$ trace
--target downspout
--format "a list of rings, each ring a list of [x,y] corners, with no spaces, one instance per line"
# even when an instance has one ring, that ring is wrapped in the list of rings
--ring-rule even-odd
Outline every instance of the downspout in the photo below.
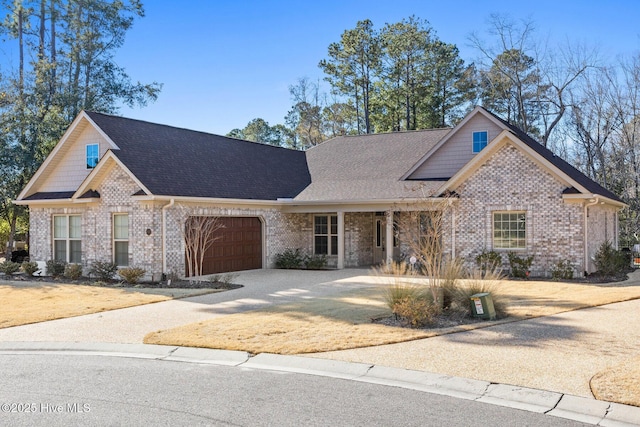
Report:
[[[599,203],[599,198],[594,195],[593,201],[585,204],[584,207],[583,219],[584,221],[584,232],[583,236],[584,242],[584,273],[586,276],[587,272],[589,259],[588,258],[588,242],[589,244],[588,237],[588,207],[596,205]]]
[[[166,210],[171,207],[174,206],[175,200],[172,198],[169,203],[162,207],[162,265],[162,273],[165,274],[167,273],[167,258],[166,235]]]

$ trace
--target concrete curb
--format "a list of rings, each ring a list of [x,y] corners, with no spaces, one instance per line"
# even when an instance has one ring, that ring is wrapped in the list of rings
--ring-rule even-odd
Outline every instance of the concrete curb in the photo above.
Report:
[[[594,425],[617,427],[640,425],[640,407],[636,407],[559,393],[431,373],[359,363],[354,363],[308,357],[270,354],[260,354],[253,356],[246,352],[172,346],[136,344],[87,343],[42,342],[0,342],[0,355],[31,354],[45,354],[84,355],[137,358],[229,366],[315,375],[384,385],[443,395],[550,415]]]

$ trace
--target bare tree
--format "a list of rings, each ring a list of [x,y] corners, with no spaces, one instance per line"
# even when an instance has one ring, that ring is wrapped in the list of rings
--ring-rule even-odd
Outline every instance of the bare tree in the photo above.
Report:
[[[219,240],[222,236],[216,232],[225,227],[219,217],[199,214],[195,208],[191,208],[180,206],[181,216],[184,220],[184,225],[181,229],[181,232],[185,246],[185,254],[188,276],[190,277],[203,275],[203,266],[205,254],[215,241]]]

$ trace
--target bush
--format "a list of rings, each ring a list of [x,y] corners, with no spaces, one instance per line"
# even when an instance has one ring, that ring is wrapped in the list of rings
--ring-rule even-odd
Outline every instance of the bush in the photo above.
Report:
[[[293,249],[288,249],[281,253],[276,254],[276,258],[275,263],[276,267],[282,269],[293,269],[300,268],[304,262],[304,258],[301,254],[299,249],[291,250]]]
[[[146,272],[144,269],[140,268],[126,267],[128,268],[122,268],[117,271],[118,275],[128,284],[134,284],[138,283],[140,279],[144,276]]]
[[[209,281],[213,283],[221,283],[227,285],[233,284],[233,281],[238,277],[238,273],[224,273],[226,274],[219,275],[215,275],[209,278]]]
[[[78,264],[67,264],[64,270],[64,277],[71,280],[75,280],[79,279],[82,275],[82,271],[83,271],[82,265]]]
[[[551,275],[552,279],[557,280],[569,280],[573,279],[574,272],[572,264],[569,260],[559,260],[551,269]]]
[[[21,268],[24,273],[28,276],[33,276],[33,275],[39,268],[38,269],[38,264],[35,262],[24,261],[21,265]]]
[[[46,271],[47,275],[54,277],[59,277],[64,275],[65,269],[67,264],[65,261],[57,260],[48,260],[46,263]]]
[[[513,252],[508,252],[508,258],[511,270],[512,277],[521,278],[528,278],[530,270],[534,257],[535,256],[524,257],[520,257]]]
[[[304,264],[305,268],[310,269],[322,269],[326,267],[327,263],[327,257],[324,255],[314,255],[312,256],[308,256],[304,257]]]
[[[496,270],[501,267],[502,263],[502,258],[500,254],[494,251],[487,251],[483,250],[483,252],[476,256],[475,261],[478,267],[483,271],[492,270]]]
[[[398,316],[406,320],[411,327],[417,328],[433,324],[440,311],[439,307],[435,304],[431,303],[426,299],[420,298],[403,298],[395,304],[392,310]]]
[[[15,262],[9,261],[5,261],[1,263],[0,264],[0,272],[4,273],[6,275],[11,275],[16,272],[20,270],[20,264]]]
[[[114,277],[118,269],[116,264],[110,262],[96,261],[93,262],[89,271],[90,275],[94,276],[100,280],[106,282],[111,281]]]
[[[594,261],[597,271],[604,276],[617,276],[622,274],[628,270],[630,265],[629,256],[622,251],[614,249],[610,241],[604,241],[599,247],[594,257]]]

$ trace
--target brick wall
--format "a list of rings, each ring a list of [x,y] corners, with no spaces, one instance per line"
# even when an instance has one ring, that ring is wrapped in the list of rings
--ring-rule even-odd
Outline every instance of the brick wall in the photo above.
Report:
[[[460,197],[457,205],[453,210],[455,217],[455,255],[464,259],[468,266],[473,265],[475,257],[484,250],[493,250],[493,213],[497,211],[524,211],[526,216],[526,250],[513,250],[521,256],[533,255],[532,275],[549,276],[552,265],[562,260],[570,260],[577,275],[584,271],[583,252],[583,209],[581,205],[565,203],[562,199],[562,193],[566,186],[536,164],[516,148],[509,144],[501,149],[456,190]],[[506,254],[507,250],[494,249],[503,254],[504,266],[508,267]],[[447,244],[451,247],[451,239],[447,239]]]

